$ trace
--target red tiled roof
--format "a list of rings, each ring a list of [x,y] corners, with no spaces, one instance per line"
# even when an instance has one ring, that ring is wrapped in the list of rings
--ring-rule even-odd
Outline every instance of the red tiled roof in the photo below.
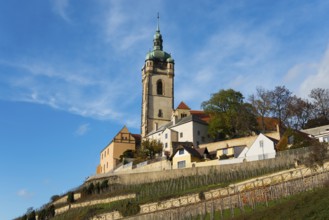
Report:
[[[139,134],[131,134],[135,139],[136,141],[140,141],[141,139],[141,135]]]
[[[182,101],[178,106],[176,109],[183,109],[190,110],[190,108]]]
[[[191,115],[195,115],[196,116],[207,123],[211,122],[210,121],[210,116],[203,111],[201,110],[191,110],[190,113]]]

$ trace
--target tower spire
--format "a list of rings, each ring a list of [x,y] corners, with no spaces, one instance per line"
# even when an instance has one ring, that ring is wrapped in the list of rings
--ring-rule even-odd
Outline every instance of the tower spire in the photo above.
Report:
[[[159,18],[159,11],[157,14],[157,30],[155,31],[160,32],[159,21],[160,16]]]

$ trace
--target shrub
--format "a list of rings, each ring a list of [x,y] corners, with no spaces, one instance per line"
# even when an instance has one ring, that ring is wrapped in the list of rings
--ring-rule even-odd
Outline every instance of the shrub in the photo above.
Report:
[[[95,185],[95,190],[98,195],[100,192],[100,184],[98,181]]]
[[[94,190],[95,187],[93,183],[90,183],[87,190],[88,192],[88,194],[92,194]]]
[[[103,180],[101,183],[100,187],[103,192],[104,190],[108,189],[108,180]]]
[[[224,154],[220,156],[220,160],[230,159],[229,158],[226,154],[225,154]]]
[[[203,201],[205,200],[205,196],[204,192],[200,191],[202,192],[199,192],[199,198],[202,202]]]
[[[276,148],[277,151],[282,151],[287,149],[288,144],[288,140],[287,136],[283,136],[277,145]]]
[[[50,200],[52,201],[50,202],[53,202],[59,199],[61,197],[58,195],[53,195]]]
[[[115,208],[123,217],[132,216],[138,214],[140,211],[140,206],[137,201],[133,200],[123,200],[117,203],[116,202]]]
[[[327,157],[327,146],[323,144],[319,143],[317,143],[309,148],[311,148],[311,151],[305,161],[305,165],[310,168],[314,170],[317,170],[318,167],[323,167],[325,160]]]

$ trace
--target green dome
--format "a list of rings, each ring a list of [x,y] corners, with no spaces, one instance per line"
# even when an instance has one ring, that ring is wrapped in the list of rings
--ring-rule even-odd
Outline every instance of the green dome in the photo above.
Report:
[[[145,60],[159,60],[163,62],[169,62],[173,63],[174,61],[171,57],[171,55],[164,51],[163,50],[163,42],[161,33],[160,32],[159,23],[158,21],[158,25],[155,33],[153,37],[153,50],[147,53]],[[159,22],[159,17],[158,16],[158,20]]]
[[[154,41],[155,39],[159,39],[163,37],[162,36],[160,32],[158,31],[157,30],[153,37]]]
[[[169,57],[166,61],[169,63],[174,63],[174,59],[171,57]]]
[[[145,60],[157,60],[170,62],[174,62],[174,61],[171,57],[171,55],[164,51],[160,50],[155,50],[148,52],[146,56]]]

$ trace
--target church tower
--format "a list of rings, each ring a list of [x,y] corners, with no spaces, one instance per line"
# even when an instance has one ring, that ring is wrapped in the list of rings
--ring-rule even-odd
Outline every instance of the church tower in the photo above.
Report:
[[[142,101],[141,124],[141,135],[143,139],[147,134],[158,129],[158,127],[171,121],[172,111],[174,107],[174,61],[171,56],[171,55],[163,51],[163,41],[159,26],[159,15],[158,18],[158,22],[156,31],[153,40],[153,50],[147,53],[145,60],[145,63],[142,69]]]

